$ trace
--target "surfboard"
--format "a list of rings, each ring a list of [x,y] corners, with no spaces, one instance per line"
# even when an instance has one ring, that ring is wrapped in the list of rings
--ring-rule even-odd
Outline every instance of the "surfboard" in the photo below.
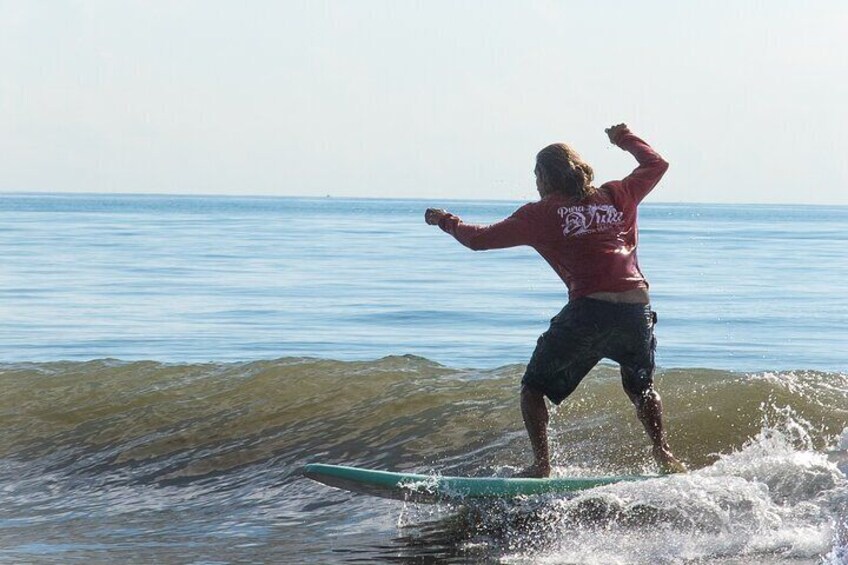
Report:
[[[329,486],[378,497],[408,501],[430,503],[463,499],[500,499],[552,493],[567,493],[625,481],[645,480],[654,477],[637,475],[623,476],[535,478],[459,477],[390,472],[346,466],[319,464],[308,464],[303,467],[302,474],[306,477]]]

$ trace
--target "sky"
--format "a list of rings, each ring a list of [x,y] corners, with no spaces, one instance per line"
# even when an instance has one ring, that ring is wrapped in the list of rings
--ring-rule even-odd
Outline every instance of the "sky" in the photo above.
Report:
[[[636,165],[631,156],[608,143],[603,128],[624,121],[672,163],[669,172],[648,200],[661,202],[848,204],[848,3],[843,0],[591,1],[256,1],[0,1],[0,192],[86,192],[523,200],[536,199],[533,171],[535,153],[550,142],[567,141],[593,166],[599,182],[623,177]]]

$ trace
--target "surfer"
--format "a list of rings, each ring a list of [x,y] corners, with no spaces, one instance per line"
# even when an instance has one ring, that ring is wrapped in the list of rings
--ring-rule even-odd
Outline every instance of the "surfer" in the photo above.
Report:
[[[603,357],[619,363],[623,386],[653,444],[653,456],[663,472],[684,472],[686,467],[674,457],[668,445],[662,419],[662,402],[653,385],[656,314],[651,310],[647,282],[637,262],[637,206],[656,185],[668,168],[668,163],[645,142],[631,132],[624,123],[606,129],[610,142],[634,155],[639,166],[624,179],[593,187],[593,170],[569,145],[558,143],[547,146],[536,155],[535,176],[540,200],[524,205],[505,220],[486,226],[468,224],[446,210],[427,208],[424,221],[437,226],[474,251],[526,245],[533,247],[551,266],[569,289],[569,301],[551,321],[549,329],[540,336],[522,380],[521,410],[534,454],[534,463],[520,474],[531,477],[549,477],[551,468],[547,435],[549,416],[545,397],[558,406]]]

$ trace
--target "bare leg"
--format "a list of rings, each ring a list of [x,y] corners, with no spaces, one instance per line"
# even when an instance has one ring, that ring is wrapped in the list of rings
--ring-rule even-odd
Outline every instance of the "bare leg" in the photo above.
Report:
[[[534,464],[517,475],[525,477],[549,477],[551,469],[547,435],[547,427],[549,420],[549,415],[543,394],[525,385],[521,391],[521,408],[525,426],[529,436],[534,456]]]
[[[662,420],[662,402],[659,394],[651,387],[641,394],[633,394],[628,391],[627,393],[637,410],[637,414],[653,444],[653,455],[662,472],[666,473],[687,472],[686,467],[678,460],[673,455],[668,444]]]

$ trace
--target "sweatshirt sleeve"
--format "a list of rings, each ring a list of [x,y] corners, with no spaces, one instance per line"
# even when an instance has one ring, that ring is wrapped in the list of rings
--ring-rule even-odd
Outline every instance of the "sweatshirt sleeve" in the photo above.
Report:
[[[535,241],[532,217],[532,204],[527,204],[502,221],[486,226],[466,224],[457,216],[450,213],[439,222],[439,226],[442,230],[451,235],[463,245],[473,250],[483,250],[504,248],[525,245],[533,245]]]
[[[657,184],[667,170],[669,165],[664,159],[645,142],[635,135],[627,131],[617,140],[617,145],[632,154],[640,165],[633,172],[621,181],[621,187],[638,205]]]

